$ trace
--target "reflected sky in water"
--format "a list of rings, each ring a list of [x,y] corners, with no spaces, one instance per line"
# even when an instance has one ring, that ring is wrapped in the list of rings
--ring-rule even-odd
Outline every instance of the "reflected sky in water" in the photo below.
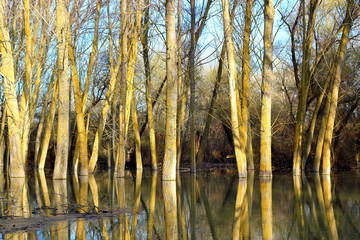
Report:
[[[68,180],[53,180],[46,176],[37,174],[27,179],[8,179],[0,175],[0,239],[214,239],[360,239],[360,172],[348,172],[329,176],[311,175],[294,177],[290,175],[275,174],[272,179],[258,177],[250,174],[247,179],[238,179],[235,173],[218,171],[210,173],[193,175],[186,173],[179,174],[177,181],[161,182],[161,176],[147,172],[137,174],[128,172],[126,178],[115,178],[106,172],[87,177],[70,176]]]

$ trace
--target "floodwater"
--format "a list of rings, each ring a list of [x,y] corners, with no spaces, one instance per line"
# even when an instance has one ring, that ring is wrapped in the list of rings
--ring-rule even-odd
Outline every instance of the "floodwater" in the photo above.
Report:
[[[289,174],[275,174],[272,179],[260,179],[252,174],[246,179],[238,179],[235,173],[224,171],[216,171],[211,173],[192,175],[188,173],[181,173],[176,181],[161,182],[161,175],[145,172],[136,176],[129,171],[126,178],[115,178],[108,173],[100,173],[94,176],[84,177],[69,176],[69,180],[54,180],[38,174],[27,179],[7,179],[0,175],[0,239],[181,239],[360,239],[360,172],[349,172],[327,176],[313,175],[294,177]]]

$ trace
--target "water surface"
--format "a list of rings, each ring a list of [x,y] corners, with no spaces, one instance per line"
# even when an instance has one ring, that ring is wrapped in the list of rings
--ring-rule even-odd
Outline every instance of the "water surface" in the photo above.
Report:
[[[186,172],[179,175],[177,181],[162,182],[160,175],[147,172],[137,175],[128,171],[126,178],[115,178],[107,172],[87,177],[70,176],[68,180],[54,180],[38,174],[27,179],[10,179],[0,176],[0,239],[152,239],[360,239],[360,172],[349,172],[328,176],[312,175],[295,177],[287,174],[275,174],[272,179],[261,179],[251,174],[245,179],[238,179],[235,173],[216,171],[211,173],[192,175]]]

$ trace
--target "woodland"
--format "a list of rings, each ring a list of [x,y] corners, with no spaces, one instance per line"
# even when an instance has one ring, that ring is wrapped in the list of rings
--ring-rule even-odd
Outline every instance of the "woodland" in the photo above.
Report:
[[[337,169],[360,168],[360,43],[359,0],[176,0],[1,0],[0,5],[0,108],[0,170],[12,177],[25,177],[29,171],[51,172],[53,179],[66,179],[69,173],[85,176],[103,169],[111,169],[116,177],[124,177],[126,168],[161,170],[162,180],[175,180],[177,170],[186,168],[193,172],[200,171],[207,166],[224,165],[237,168],[238,177],[246,177],[249,169],[259,171],[259,176],[271,176],[274,170],[287,170],[298,176],[308,169],[326,175]]]

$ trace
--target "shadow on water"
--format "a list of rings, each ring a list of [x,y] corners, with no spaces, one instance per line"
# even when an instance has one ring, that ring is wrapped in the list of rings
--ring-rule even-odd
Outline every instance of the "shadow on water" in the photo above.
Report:
[[[128,172],[124,178],[116,178],[106,172],[90,177],[71,176],[68,180],[53,180],[43,174],[36,174],[28,179],[10,179],[0,176],[0,239],[213,239],[360,239],[360,175],[343,173],[329,176],[312,175],[304,176],[276,175],[271,178],[260,178],[250,173],[246,179],[238,179],[232,175],[212,173],[193,175],[189,173],[178,174],[176,181],[161,181],[161,173],[140,172],[136,174]]]

